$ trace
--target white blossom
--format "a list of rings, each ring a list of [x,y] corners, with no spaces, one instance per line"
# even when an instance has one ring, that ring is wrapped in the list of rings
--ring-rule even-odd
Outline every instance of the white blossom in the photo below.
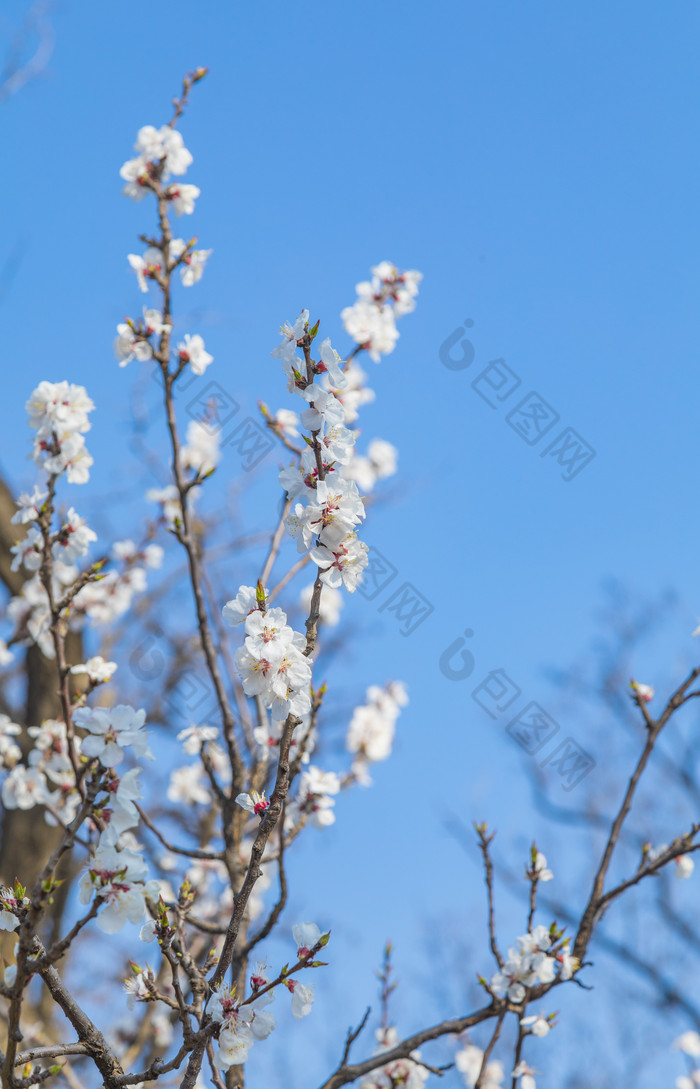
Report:
[[[76,726],[89,732],[82,742],[82,753],[89,757],[97,757],[105,767],[111,767],[121,762],[127,747],[133,748],[135,755],[153,758],[148,745],[148,736],[143,727],[145,720],[145,710],[137,711],[127,705],[119,705],[110,709],[99,707],[92,708],[84,707],[76,709],[73,716]]]
[[[305,816],[316,827],[320,829],[326,827],[335,822],[334,805],[334,795],[340,791],[340,780],[334,772],[324,772],[312,764],[300,775],[298,794],[287,806],[287,825],[293,826],[298,816]]]
[[[384,261],[372,268],[372,281],[364,281],[356,285],[357,301],[342,311],[341,316],[346,330],[360,346],[367,350],[374,362],[379,362],[381,355],[392,352],[399,334],[395,324],[396,319],[412,311],[415,307],[415,299],[422,274],[414,270],[401,272],[390,262]]]
[[[513,1078],[520,1078],[520,1089],[536,1089],[536,1084],[534,1076],[537,1071],[522,1060],[517,1065],[513,1071]]]
[[[346,749],[364,762],[377,762],[385,759],[390,755],[394,736],[395,724],[401,709],[408,701],[404,685],[399,682],[392,682],[383,689],[371,685],[366,694],[367,703],[355,709],[349,726],[346,741]]]
[[[241,1006],[235,995],[235,988],[231,989],[222,984],[213,988],[208,1011],[214,1021],[222,1025],[219,1035],[218,1046],[214,1062],[215,1066],[219,1069],[227,1070],[230,1066],[244,1063],[248,1057],[249,1050],[253,1045],[255,1038],[251,1024],[257,1015],[251,1004]]]
[[[468,1089],[474,1089],[482,1068],[484,1053],[480,1047],[470,1043],[468,1043],[455,1054],[455,1065],[460,1072]],[[487,1064],[481,1084],[483,1089],[501,1089],[505,1073],[502,1063],[498,1060],[490,1060]]]
[[[0,713],[0,758],[5,768],[12,768],[18,763],[22,755],[21,747],[11,738],[21,735],[22,729],[20,725],[15,723],[5,713]]]
[[[206,423],[196,419],[191,419],[188,425],[186,441],[180,448],[180,464],[183,469],[190,469],[200,476],[204,476],[215,469],[221,457],[220,446],[220,430],[209,427]]]
[[[533,869],[539,881],[546,882],[552,879],[554,877],[552,870],[547,867],[547,860],[545,856],[542,852],[537,851],[536,854]]]
[[[189,363],[191,369],[195,375],[202,375],[213,360],[213,356],[206,351],[203,339],[199,334],[185,334],[183,341],[178,344],[178,355],[181,363]]]
[[[524,1027],[528,1028],[529,1032],[538,1037],[543,1037],[548,1034],[551,1028],[550,1021],[541,1014],[521,1018],[520,1023]]]
[[[271,418],[272,422],[277,426],[282,433],[291,438],[299,436],[298,426],[300,421],[296,412],[286,409],[279,409]]]
[[[354,592],[369,561],[369,550],[367,544],[357,539],[356,533],[351,533],[333,549],[320,545],[311,550],[310,557],[320,567],[321,581],[334,588],[344,585],[349,592]]]
[[[143,307],[143,320],[136,324],[131,318],[117,325],[117,336],[114,342],[114,352],[120,367],[124,367],[134,358],[141,362],[149,360],[152,356],[153,350],[150,338],[154,336],[160,337],[165,332],[170,330],[170,325],[162,321],[162,313],[157,309]]]
[[[178,216],[185,214],[193,214],[195,201],[200,196],[200,190],[196,185],[178,183],[169,186],[164,195],[168,201],[172,202],[174,210]]]
[[[72,506],[65,515],[52,546],[52,552],[54,559],[59,559],[66,564],[72,564],[87,553],[91,543],[97,540],[97,534],[87,526],[85,520],[78,515]]]
[[[19,509],[15,515],[11,518],[11,524],[25,524],[37,518],[41,507],[48,497],[48,492],[35,485],[31,494],[21,493],[16,503]]]
[[[372,1071],[361,1084],[361,1089],[392,1089],[399,1086],[403,1089],[421,1089],[429,1076],[429,1071],[418,1062],[421,1054],[419,1050],[413,1050],[409,1058],[396,1060]],[[378,1042],[374,1055],[379,1055],[396,1047],[399,1042],[399,1037],[395,1026],[377,1029],[375,1036]]]
[[[292,1002],[291,1006],[293,1015],[298,1019],[302,1018],[310,1013],[312,1009],[314,998],[313,987],[305,985],[294,979],[286,980],[286,985],[292,994]]]
[[[135,803],[142,798],[141,787],[138,778],[142,769],[137,766],[123,774],[120,778],[111,780],[107,786],[111,795],[110,805],[108,814],[103,809],[103,819],[108,820],[107,827],[101,838],[101,843],[112,846],[116,846],[120,836],[126,831],[137,826],[140,819],[138,811]]]
[[[322,933],[318,925],[312,922],[306,922],[297,924],[292,927],[292,934],[297,947],[297,956],[299,960],[308,957],[311,949],[316,945],[322,936]]]
[[[120,931],[126,922],[141,923],[145,910],[145,897],[158,897],[158,882],[147,878],[147,866],[142,856],[136,852],[128,849],[118,850],[113,846],[100,843],[88,864],[88,868],[80,880],[80,902],[86,904],[91,900],[94,892],[106,906],[101,909],[97,918],[97,926],[108,934]]]
[[[325,338],[320,345],[321,362],[319,370],[327,372],[330,382],[334,389],[341,390],[347,385],[347,379],[344,373],[340,369],[341,360],[339,354],[331,346],[330,338]]]
[[[48,790],[45,775],[35,767],[27,768],[23,765],[17,763],[3,783],[2,792],[2,802],[6,809],[17,809],[27,810],[32,808],[36,805],[44,803],[48,800]]]
[[[265,797],[265,792],[259,793],[253,790],[250,794],[246,793],[239,794],[236,798],[236,803],[249,812],[256,816],[260,816],[269,808],[270,800]]]
[[[149,994],[149,990],[146,984],[145,975],[139,970],[134,969],[131,976],[124,981],[124,990],[127,995],[126,1005],[129,1009],[133,1009],[137,1001],[142,1000],[147,1000]]]
[[[88,413],[94,409],[94,404],[88,396],[84,387],[71,384],[66,381],[55,383],[42,381],[33,392],[26,404],[30,427],[42,432],[53,431],[62,434],[73,432],[83,433],[90,429]]]
[[[184,254],[179,265],[182,284],[187,287],[192,286],[201,279],[208,259],[213,251],[211,249],[205,250],[190,249],[185,253],[186,245],[183,239],[173,239],[170,244],[170,258],[177,260]]]
[[[677,1037],[673,1043],[673,1047],[682,1051],[686,1054],[693,1058],[700,1058],[700,1034],[694,1030],[689,1030]]]
[[[139,288],[144,294],[148,292],[148,279],[156,278],[164,272],[163,252],[155,247],[149,247],[142,255],[128,254],[127,258],[130,266],[136,275]]]
[[[184,752],[190,755],[199,753],[205,743],[215,740],[219,734],[219,730],[215,727],[210,727],[203,724],[192,724],[177,734],[177,740],[182,742]]]
[[[116,662],[107,661],[101,656],[95,656],[88,659],[86,663],[79,664],[74,666],[70,669],[71,674],[78,675],[87,674],[90,680],[96,683],[106,683],[111,679],[117,668]]]
[[[694,869],[694,860],[687,854],[676,857],[675,861],[676,865],[676,877],[680,879],[686,879],[690,877]]]
[[[255,587],[247,586],[241,586],[235,598],[227,602],[222,609],[222,616],[231,627],[243,622],[253,612],[257,610],[258,606]]]
[[[174,525],[176,521],[182,521],[182,510],[180,498],[176,485],[172,484],[160,489],[149,489],[146,494],[146,500],[161,504],[163,516],[167,524]],[[189,496],[191,500],[196,489],[191,489]]]
[[[311,668],[305,653],[306,640],[302,635],[293,631],[286,623],[286,614],[280,609],[272,609],[265,614],[253,608],[244,620],[246,633],[245,645],[236,652],[234,660],[246,695],[262,697],[265,705],[271,711],[273,720],[282,721],[291,713],[301,717],[311,710],[310,696]],[[236,622],[236,618],[251,599],[250,594],[239,591],[239,597],[225,607],[224,615]]]
[[[342,473],[345,478],[354,480],[359,488],[365,493],[370,492],[374,487],[377,481],[395,474],[397,470],[397,450],[392,444],[380,439],[374,439],[369,445],[366,456],[355,456],[343,468]]]
[[[353,361],[352,367],[346,373],[347,385],[341,390],[334,391],[344,410],[346,424],[353,423],[358,417],[358,411],[363,405],[374,402],[376,394],[367,385],[367,377],[366,373],[357,362]]]
[[[534,930],[516,940],[516,948],[510,947],[503,968],[491,978],[490,985],[493,992],[499,997],[507,997],[517,1004],[524,999],[527,987],[540,983],[546,983],[554,981],[557,959],[547,954],[553,940],[545,926],[537,926]]]
[[[209,791],[203,779],[203,770],[201,764],[190,764],[173,770],[170,775],[169,785],[167,791],[167,796],[171,801],[188,805],[198,804],[207,805],[211,800]]]
[[[17,571],[21,565],[28,571],[37,571],[41,567],[43,550],[43,539],[39,530],[34,527],[30,527],[23,539],[9,549],[14,556],[11,567],[11,571]]]
[[[646,684],[637,683],[635,680],[630,680],[630,687],[638,700],[644,703],[650,702],[654,696],[654,688]]]

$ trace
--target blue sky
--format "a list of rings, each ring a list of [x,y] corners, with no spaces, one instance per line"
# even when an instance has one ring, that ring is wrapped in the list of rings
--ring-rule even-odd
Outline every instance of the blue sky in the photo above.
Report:
[[[396,615],[356,594],[345,611],[360,637],[333,677],[347,706],[369,684],[395,677],[408,681],[412,703],[401,721],[395,758],[377,770],[374,790],[342,800],[335,828],[310,838],[300,853],[296,907],[303,913],[329,901],[342,971],[357,970],[347,987],[332,983],[339,1040],[374,988],[371,972],[386,937],[393,936],[413,984],[428,970],[421,945],[427,920],[444,911],[482,933],[480,871],[441,833],[445,811],[498,824],[510,863],[517,865],[532,834],[547,840],[532,804],[526,756],[470,697],[487,673],[502,668],[529,699],[562,716],[561,735],[573,734],[598,762],[582,790],[593,790],[610,754],[573,705],[563,705],[545,670],[568,670],[597,632],[605,580],[617,580],[642,597],[673,589],[678,600],[664,639],[635,664],[641,678],[671,683],[679,663],[694,653],[690,635],[700,615],[696,500],[698,223],[697,7],[693,4],[443,2],[435,4],[230,4],[123,0],[115,6],[56,3],[51,14],[57,43],[47,72],[2,107],[5,289],[1,470],[19,486],[32,482],[23,401],[42,378],[83,383],[97,404],[89,445],[97,463],[87,495],[106,525],[114,513],[107,495],[135,469],[127,444],[131,391],[144,372],[116,367],[111,348],[116,323],[142,305],[125,258],[151,223],[149,209],[121,198],[118,172],[141,125],[162,123],[185,70],[210,66],[180,126],[195,161],[188,178],[203,190],[194,215],[181,226],[215,251],[202,283],[176,298],[177,332],[200,332],[216,360],[209,372],[250,413],[260,397],[272,407],[293,407],[271,350],[280,324],[307,306],[342,353],[351,347],[338,317],[372,264],[384,259],[425,273],[416,312],[401,320],[399,346],[378,366],[365,362],[378,398],[362,414],[362,442],[378,435],[400,448],[400,475],[386,488],[388,502],[371,510],[364,536],[435,609],[412,635],[402,636]],[[559,416],[551,432],[531,447],[506,416],[532,390]],[[546,446],[571,427],[596,451],[592,462],[567,483]],[[579,901],[591,856],[569,853],[564,829],[553,827],[550,852],[570,880],[559,892]],[[472,386],[491,361],[502,358],[520,385],[501,407],[491,408]],[[467,627],[476,666],[470,679],[448,680],[439,669],[440,655]],[[278,499],[273,458],[246,503],[250,522],[269,526]],[[463,371],[441,364],[441,345],[468,320],[475,360]],[[211,492],[213,508],[238,469],[224,463]],[[0,31],[6,39],[26,9],[14,2],[3,13]],[[422,1007],[400,998],[405,1028],[419,1024]],[[485,946],[476,942],[465,975],[487,968]],[[135,527],[148,509],[138,492],[124,515]],[[674,1021],[658,1036],[661,1061],[669,1040],[685,1026]],[[554,771],[545,786],[557,801],[564,796]],[[504,946],[523,929],[510,913]]]

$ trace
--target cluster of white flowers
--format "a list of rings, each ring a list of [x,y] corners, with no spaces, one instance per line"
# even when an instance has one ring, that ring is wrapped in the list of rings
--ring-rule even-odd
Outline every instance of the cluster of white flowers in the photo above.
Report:
[[[123,834],[138,825],[140,817],[135,803],[142,798],[141,784],[137,781],[142,769],[136,766],[118,777],[114,772],[106,779],[103,788],[108,794],[107,800],[101,805],[100,816],[107,826],[100,837],[100,845],[117,847]]]
[[[49,805],[65,824],[70,822],[76,814],[80,798],[75,787],[74,775],[68,754],[65,725],[61,720],[48,719],[39,727],[29,727],[27,731],[29,736],[35,739],[34,746],[29,752],[26,765],[19,763],[21,752],[16,745],[17,752],[9,753],[10,758],[17,757],[13,764],[5,763],[12,768],[2,786],[2,804],[8,809],[17,808],[27,810],[37,805]],[[56,824],[56,818],[47,810],[44,817],[49,824]],[[16,736],[21,730],[12,728],[12,724],[5,724],[5,730]],[[76,750],[80,750],[80,742],[76,739]],[[55,789],[50,789],[49,780]]]
[[[23,584],[21,591],[10,600],[6,609],[7,619],[13,623],[15,630],[14,641],[21,644],[36,643],[46,657],[53,658],[55,651],[50,629],[51,616],[48,596],[38,574]],[[59,563],[54,564],[52,574],[52,587],[55,599],[60,599],[68,586],[72,584],[77,574],[77,567],[65,567]]]
[[[210,426],[206,421],[192,419],[188,425],[186,441],[180,448],[180,463],[183,470],[191,469],[198,477],[204,477],[215,469],[221,457],[220,444],[220,428]]]
[[[110,934],[121,930],[127,921],[136,924],[142,921],[146,908],[145,897],[158,898],[159,886],[156,880],[149,880],[146,862],[138,852],[127,849],[120,850],[108,843],[100,842],[89,863],[88,868],[80,880],[80,903],[88,904],[94,893],[106,906],[101,909],[97,918],[97,925],[106,933]]]
[[[374,1070],[361,1084],[361,1089],[393,1089],[399,1085],[404,1089],[422,1089],[430,1074],[429,1070],[420,1064],[420,1050],[413,1050],[410,1058],[396,1060]],[[377,1045],[374,1054],[379,1055],[394,1048],[399,1042],[399,1037],[395,1026],[377,1029],[375,1034]]]
[[[121,367],[125,367],[133,359],[142,362],[149,360],[153,354],[153,348],[150,338],[170,331],[170,325],[162,321],[162,314],[157,309],[143,307],[143,320],[137,321],[127,317],[125,322],[117,324],[117,336],[114,342],[114,353]]]
[[[149,489],[146,493],[147,501],[161,504],[161,516],[166,524],[171,527],[182,520],[182,510],[180,497],[176,484],[171,484],[161,488]],[[188,494],[191,505],[196,499],[199,492],[199,487],[193,487]]]
[[[315,365],[313,379],[305,379],[306,363],[295,351],[309,331],[309,312],[305,309],[292,326],[286,324],[282,327],[283,341],[271,354],[282,359],[283,368],[288,377],[288,389],[301,397],[311,406],[300,413],[302,426],[313,434],[302,453],[299,465],[281,471],[280,480],[290,499],[297,500],[285,523],[287,530],[297,541],[299,552],[308,552],[321,571],[322,582],[334,588],[343,584],[352,593],[368,561],[368,547],[356,537],[356,528],[365,517],[365,511],[355,481],[342,478],[335,468],[346,464],[352,459],[355,436],[345,425],[345,409],[334,391],[343,389],[348,382],[340,368],[341,360],[327,337],[321,344],[321,362]],[[319,375],[328,377],[328,387],[317,380]]]
[[[197,762],[175,768],[170,774],[167,796],[169,800],[185,806],[202,805],[211,805],[211,793],[201,761]],[[223,759],[214,760],[211,747],[208,747],[209,758],[216,771],[225,771]],[[217,755],[224,756],[219,749]]]
[[[114,351],[120,367],[124,367],[134,358],[141,362],[149,360],[153,355],[153,346],[150,338],[170,331],[170,325],[162,322],[162,316],[158,310],[151,308],[144,308],[142,321],[136,322],[130,318],[117,325],[117,336],[114,342]],[[185,334],[184,340],[177,345],[177,358],[181,364],[189,363],[193,374],[201,375],[213,360],[213,356],[206,351],[203,339],[199,334]]]
[[[506,1074],[503,1064],[500,1060],[489,1060],[479,1082],[480,1073],[483,1063],[484,1053],[480,1047],[468,1042],[455,1056],[455,1065],[460,1072],[468,1089],[474,1089],[478,1080],[481,1089],[504,1089],[504,1081]],[[520,1079],[520,1089],[536,1089],[536,1083],[534,1077],[536,1071],[522,1059],[512,1072],[511,1077],[516,1080]],[[512,1084],[509,1079],[508,1084]]]
[[[4,769],[11,769],[21,760],[22,752],[20,746],[12,739],[22,734],[22,727],[18,724],[13,722],[7,714],[0,714],[0,761]]]
[[[221,783],[230,778],[230,763],[225,752],[216,740],[219,734],[219,729],[203,724],[193,724],[178,733],[177,740],[182,742],[183,751],[189,755],[201,754],[205,749],[208,764]],[[169,800],[182,805],[210,805],[212,800],[210,785],[201,760],[193,763],[174,768],[170,774],[167,796]]]
[[[212,1019],[220,1025],[217,1051],[213,1062],[218,1069],[226,1070],[232,1066],[244,1063],[255,1040],[267,1038],[276,1025],[274,1015],[264,1008],[275,1000],[272,991],[268,991],[260,998],[241,1005],[237,999],[235,989],[223,984],[213,989],[208,1009]]]
[[[17,808],[23,810],[28,810],[39,804],[45,804],[49,799],[49,793],[45,776],[41,770],[35,767],[27,767],[22,764],[17,764],[4,781],[2,791],[2,801],[5,808],[10,809]]]
[[[34,740],[34,748],[29,752],[28,761],[30,770],[40,775],[53,784],[55,788],[51,793],[46,785],[43,800],[65,824],[70,823],[79,808],[80,796],[76,788],[74,774],[68,753],[68,744],[65,723],[61,720],[49,719],[44,721],[40,727],[29,727],[27,732]],[[45,812],[45,820],[52,825],[56,825],[56,819],[48,809]],[[78,754],[80,751],[80,738],[75,738],[74,746]]]
[[[361,347],[367,350],[374,362],[379,362],[381,355],[390,353],[394,348],[399,335],[396,325],[396,319],[414,310],[418,287],[423,275],[415,270],[401,272],[390,262],[384,261],[371,269],[373,279],[356,284],[357,299],[353,305],[344,309],[341,315],[346,331]]]
[[[87,415],[95,406],[83,387],[63,381],[58,383],[42,381],[33,392],[26,405],[30,425],[37,433],[34,442],[33,460],[51,476],[56,476],[65,472],[69,483],[85,483],[89,478],[89,469],[93,461],[85,446],[84,434],[91,428]],[[18,521],[30,520],[36,517],[36,503],[42,499],[23,497],[23,504]]]
[[[8,604],[6,616],[14,625],[13,641],[22,645],[34,640],[47,657],[54,657],[54,647],[50,627],[51,614],[48,595],[40,574],[45,556],[51,556],[51,579],[54,602],[61,601],[80,574],[75,562],[84,557],[97,537],[72,506],[60,518],[58,528],[45,538],[46,528],[31,524],[46,514],[47,490],[35,485],[31,494],[20,495],[12,522],[26,528],[24,537],[10,549],[13,555],[12,570],[22,569],[35,575],[23,583],[21,590]],[[82,432],[90,428],[87,415],[93,406],[83,387],[64,382],[56,384],[41,382],[27,403],[30,424],[37,432],[34,455],[45,470],[54,476],[65,470],[68,480],[82,482],[88,478],[87,468],[93,461],[85,449]],[[92,597],[104,598],[117,575],[111,574],[98,583],[89,582],[73,598],[69,625],[74,629],[84,620]],[[0,665],[6,665],[13,658],[3,640]]]
[[[369,444],[366,455],[355,455],[347,465],[343,466],[341,471],[344,478],[354,480],[359,488],[365,493],[371,492],[378,481],[394,475],[397,470],[397,449],[387,441],[380,439],[373,439]]]
[[[236,995],[236,988],[222,984],[212,989],[208,1007],[208,1011],[213,1021],[221,1026],[218,1032],[218,1046],[213,1064],[220,1070],[227,1070],[232,1066],[244,1063],[255,1041],[267,1038],[276,1027],[275,1017],[267,1008],[275,999],[276,986],[266,990],[269,984],[266,965],[258,963],[250,977],[251,995],[242,1002]],[[292,996],[292,1014],[299,1019],[311,1013],[314,997],[313,988],[303,984],[293,977],[287,977],[277,982],[289,990]],[[300,923],[292,928],[293,936],[298,948],[298,960],[308,959],[311,950],[323,936],[315,923]]]
[[[120,175],[126,182],[122,193],[137,202],[154,188],[153,182],[160,182],[165,186],[164,195],[172,204],[177,214],[190,213],[194,210],[194,202],[200,194],[199,187],[180,183],[166,184],[172,175],[183,176],[194,159],[184,144],[182,136],[173,126],[165,125],[158,129],[149,125],[139,129],[134,149],[137,153],[136,157],[125,162],[120,170]]]
[[[525,1060],[521,1060],[516,1066],[513,1072],[513,1077],[520,1080],[520,1089],[536,1089],[536,1083],[534,1075],[538,1072],[535,1068],[531,1067]]]
[[[480,1074],[483,1063],[484,1053],[477,1045],[467,1042],[455,1055],[455,1065],[460,1072],[468,1089],[474,1089]],[[482,1089],[502,1089],[505,1072],[502,1062],[498,1060],[488,1060],[481,1082]]]
[[[287,625],[287,617],[282,609],[274,608],[264,612],[259,608],[254,587],[240,587],[237,596],[223,607],[222,614],[231,626],[243,622],[246,635],[244,645],[236,651],[235,662],[246,695],[261,697],[266,708],[270,709],[273,721],[284,721],[289,714],[304,716],[310,712],[311,665],[303,652],[306,645],[305,638]]]
[[[696,1031],[690,1030],[684,1033],[674,1041],[673,1047],[687,1055],[692,1062],[692,1066],[688,1074],[677,1077],[675,1083],[676,1089],[696,1089],[700,1084],[700,1036]]]
[[[688,879],[692,874],[694,870],[694,861],[689,854],[683,854],[676,857],[674,861],[676,866],[675,875],[679,880]],[[669,845],[664,843],[654,847],[649,844],[645,844],[643,849],[644,859],[646,864],[650,864],[665,854],[669,849]]]
[[[51,538],[51,552],[54,560],[68,568],[87,553],[91,542],[97,541],[97,536],[87,525],[84,519],[71,507],[63,517],[60,527]],[[21,565],[28,571],[38,571],[43,561],[43,538],[41,533],[36,527],[30,526],[23,539],[9,549],[14,555],[11,570],[17,570]]]
[[[355,709],[348,730],[346,741],[346,749],[356,756],[351,769],[354,777],[364,785],[372,784],[367,772],[367,765],[385,759],[390,755],[395,731],[395,724],[402,708],[408,704],[408,698],[405,687],[401,682],[391,682],[384,688],[375,685],[368,688],[366,694],[367,703]]]
[[[183,878],[187,880],[196,896],[198,917],[218,925],[222,917],[229,917],[233,909],[233,897],[228,872],[223,862],[216,859],[197,859],[188,863]],[[244,913],[245,921],[252,921],[260,915],[264,907],[264,895],[274,882],[271,874],[276,867],[274,862],[264,858],[261,862],[262,874],[255,884]],[[241,841],[239,849],[239,860],[243,869],[248,868],[253,840],[245,837]],[[162,871],[174,871],[181,862],[181,858],[166,855],[159,860]],[[175,902],[178,894],[166,880],[161,879],[161,896]],[[214,845],[203,843],[202,847],[211,851],[217,850]],[[141,935],[142,940],[150,940],[143,931]]]
[[[21,751],[11,738],[21,733],[21,728],[9,721],[0,721],[0,749],[5,767],[11,769],[3,784],[2,799],[5,808],[31,809],[36,805],[46,805],[45,818],[49,824],[56,824],[58,819],[66,825],[75,817],[80,801],[70,757],[65,722],[48,718],[38,727],[28,727],[27,734],[35,741],[25,764],[20,763]],[[145,713],[126,706],[119,706],[109,710],[102,708],[77,708],[73,715],[76,726],[89,732],[85,738],[75,735],[73,743],[77,756],[98,757],[103,766],[111,769],[123,759],[126,747],[131,747],[136,755],[149,757],[146,732],[142,729]],[[102,788],[109,797],[98,806],[103,822],[108,826],[101,837],[101,844],[113,846],[124,831],[137,825],[139,818],[134,802],[141,796],[137,780],[141,768],[133,768],[120,778],[111,770]],[[74,667],[74,672],[90,670],[103,676],[115,665],[96,658],[84,666]]]
[[[71,617],[73,627],[78,628],[86,619],[95,624],[109,624],[128,610],[135,595],[142,593],[147,589],[146,568],[156,569],[162,564],[163,550],[159,545],[151,544],[138,551],[131,540],[114,543],[112,550],[112,559],[123,564],[121,570],[110,569],[98,582],[92,582],[83,587],[74,598]]]
[[[172,205],[177,214],[191,214],[200,191],[198,187],[178,182],[167,184],[171,175],[183,175],[192,163],[192,154],[184,147],[182,135],[173,126],[165,125],[158,129],[147,125],[140,129],[134,147],[138,154],[122,166],[120,173],[126,182],[123,193],[135,200],[140,200],[150,191],[157,195],[161,193]],[[158,245],[150,244],[143,254],[128,254],[128,262],[135,274],[140,291],[148,293],[149,281],[156,280],[163,288],[171,274],[179,268],[182,284],[189,288],[201,279],[212,249],[194,249],[196,237],[187,242],[180,237]],[[125,366],[133,359],[143,362],[152,358],[154,353],[152,338],[171,332],[171,326],[163,321],[163,315],[159,310],[144,307],[142,320],[137,322],[130,318],[118,324],[114,352],[120,366]],[[189,364],[194,374],[201,375],[214,358],[206,351],[201,335],[188,336],[177,347],[177,358],[180,365]]]
[[[323,771],[312,764],[299,777],[298,794],[287,804],[286,819],[286,828],[293,829],[300,819],[305,819],[318,828],[323,828],[335,823],[334,804],[334,796],[340,792],[341,782],[336,773]]]
[[[544,926],[540,925],[527,934],[517,938],[515,947],[510,947],[503,969],[491,977],[490,988],[497,997],[506,998],[515,1003],[522,1002],[526,995],[526,988],[538,984],[552,983],[557,976],[562,980],[571,979],[579,966],[578,959],[569,954],[567,946],[568,939],[557,950],[555,936]]]
[[[540,882],[546,882],[553,879],[554,875],[552,870],[548,866],[546,857],[542,852],[538,851],[534,843],[531,850],[531,867],[529,871],[526,870],[526,875],[532,879],[535,879]]]
[[[356,361],[353,361],[352,366],[344,372],[347,384],[341,389],[334,388],[335,395],[343,406],[346,424],[354,423],[358,418],[360,408],[374,401],[376,396],[375,392],[367,384],[367,374]]]
[[[295,730],[291,741],[290,756],[294,759],[301,745],[301,762],[308,765],[316,744],[316,728],[311,726],[311,715],[301,716],[301,723]],[[254,727],[253,732],[254,739],[261,748],[260,755],[263,759],[278,747],[283,733],[284,722],[280,721],[266,721]]]
[[[279,409],[272,417],[268,413],[266,417],[274,428],[281,434],[288,438],[299,437],[299,432],[298,428],[300,423],[298,415],[291,410],[285,409]]]
[[[128,261],[137,278],[138,287],[145,294],[148,290],[148,280],[161,279],[164,275],[179,267],[182,284],[187,287],[192,286],[201,279],[208,259],[213,250],[196,250],[192,248],[194,242],[188,243],[179,238],[170,240],[168,247],[168,260],[164,256],[164,251],[157,247],[151,245],[142,255],[128,254]]]

